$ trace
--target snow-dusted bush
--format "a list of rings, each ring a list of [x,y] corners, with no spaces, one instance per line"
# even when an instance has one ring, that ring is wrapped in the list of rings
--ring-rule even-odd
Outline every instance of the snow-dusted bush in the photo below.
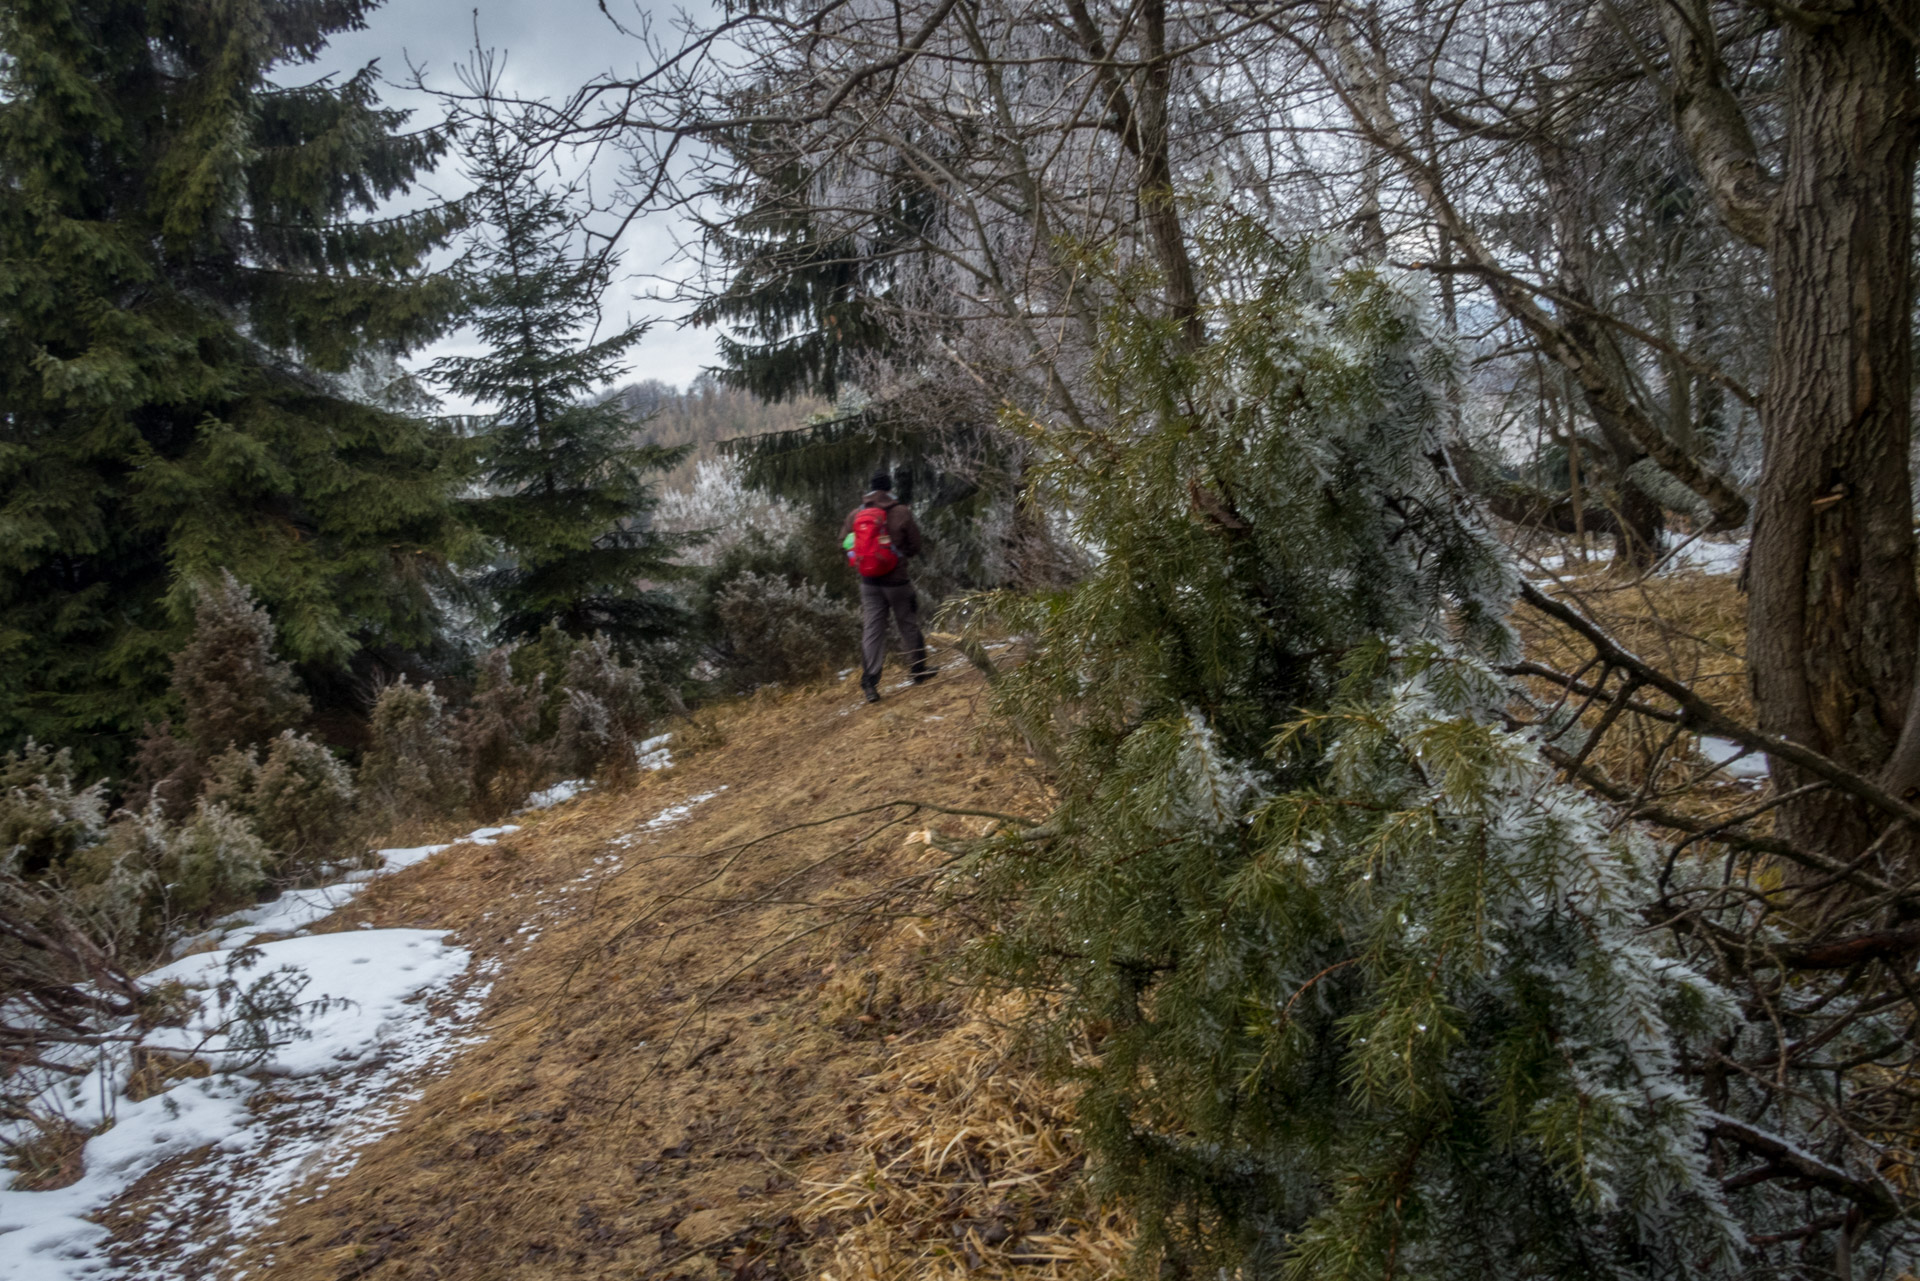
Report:
[[[421,817],[460,812],[468,802],[468,780],[453,737],[453,723],[431,683],[417,687],[403,678],[382,688],[369,716],[369,742],[356,779],[364,801],[374,816],[388,821],[403,817]]]
[[[252,904],[260,890],[268,885],[271,853],[241,816],[215,803],[202,802],[188,820],[170,833],[156,869],[168,925],[200,924],[226,912]]]
[[[172,830],[158,810],[150,807],[136,814],[128,810],[117,814],[105,840],[77,855],[63,870],[57,884],[58,902],[71,920],[85,927],[87,934],[104,952],[133,963],[162,954],[169,940],[164,936],[168,925],[159,868],[166,862],[167,839]],[[45,890],[54,890],[56,885],[42,884]]]
[[[100,840],[72,856],[44,886],[69,919],[84,927],[91,939],[115,955],[132,960],[157,955],[177,934],[228,912],[251,905],[270,881],[273,856],[242,815],[216,802],[201,801],[185,822],[171,825],[158,806],[118,813]]]
[[[349,770],[325,745],[287,729],[271,741],[262,760],[258,748],[233,748],[210,762],[201,797],[243,816],[274,855],[273,878],[280,883],[296,881],[317,872],[321,863],[340,857],[360,828],[357,813],[358,796]]]
[[[274,739],[256,777],[252,803],[253,824],[263,840],[285,858],[306,862],[339,856],[355,835],[357,795],[349,769],[329,748],[306,735],[297,735],[288,729]]]
[[[106,808],[103,783],[81,788],[74,781],[70,754],[29,742],[23,750],[0,757],[0,867],[33,877],[60,865],[77,851],[98,842],[105,828]]]
[[[177,821],[188,814],[205,781],[205,760],[191,742],[175,733],[171,719],[147,724],[137,744],[131,774],[122,802],[129,808],[143,809],[157,803],[169,818]]]
[[[107,950],[130,961],[155,955],[164,947],[166,932],[173,923],[168,911],[166,875],[170,861],[169,852],[176,830],[157,803],[142,810],[119,810],[101,839],[67,861],[56,881],[65,912]],[[240,906],[251,897],[251,887],[233,905]]]
[[[995,684],[997,705],[1058,762],[1059,808],[1040,829],[992,841],[955,888],[1004,896],[976,955],[987,979],[1032,991],[1034,1036],[1080,1087],[1080,1122],[1096,1184],[1140,1212],[1145,1262],[1165,1275],[1341,1281],[1371,1277],[1680,1277],[1737,1274],[1744,1240],[1706,1151],[1712,1122],[1696,1070],[1736,1012],[1723,993],[1646,934],[1643,853],[1503,722],[1512,576],[1452,479],[1444,452],[1453,362],[1446,339],[1426,326],[1416,291],[1376,270],[1339,271],[1323,250],[1277,247],[1264,227],[1223,216],[1200,230],[1214,275],[1247,283],[1203,315],[1204,341],[1154,307],[1127,305],[1128,279],[1116,280],[1087,404],[1102,416],[1097,442],[1035,429],[1034,484],[1074,517],[1100,560],[1076,587],[999,607],[1002,623],[1030,638],[1029,658]]]
[[[305,718],[310,706],[290,665],[274,656],[275,629],[267,612],[256,603],[250,590],[226,572],[217,583],[204,584],[198,592],[193,636],[174,659],[172,690],[182,709],[184,732],[205,757],[220,752],[230,745],[246,746],[262,742]]]
[[[148,928],[149,902],[155,879],[148,859],[138,856],[124,869],[117,869],[118,850],[109,848],[132,824],[132,816],[122,813],[109,825],[102,782],[82,789],[73,782],[70,757],[31,743],[21,752],[0,757],[0,875],[18,882],[20,910],[43,916],[76,939],[84,939],[108,955],[139,955]],[[165,822],[155,813],[150,821],[160,832],[157,849],[165,849]],[[10,961],[0,955],[0,979],[5,979]]]
[[[470,792],[477,815],[491,819],[514,808],[541,782],[549,767],[549,753],[535,741],[541,725],[544,673],[535,672],[527,683],[515,679],[512,646],[490,650],[481,660],[479,677],[473,696],[458,718],[456,733],[468,773]]]
[[[578,645],[569,658],[562,685],[563,698],[553,749],[557,767],[567,774],[613,780],[625,778],[636,769],[638,745],[647,738],[657,712],[658,692],[640,666],[623,664],[609,642],[601,636]]]
[[[731,459],[703,460],[697,464],[692,481],[684,488],[663,493],[653,515],[653,527],[664,532],[708,534],[704,541],[682,552],[678,558],[686,564],[712,566],[744,539],[756,534],[776,543],[800,535],[805,527],[805,513],[790,503],[744,486],[740,465]]]
[[[197,589],[193,637],[174,658],[170,694],[182,713],[181,720],[147,725],[138,745],[124,803],[137,810],[159,801],[169,819],[179,821],[190,813],[206,779],[208,763],[226,750],[259,745],[305,718],[310,706],[290,665],[273,654],[276,631],[268,613],[256,603],[249,589],[225,572],[219,581]]]
[[[860,623],[856,611],[815,585],[745,571],[715,592],[715,611],[719,622],[718,659],[730,683],[745,690],[764,683],[804,681],[857,659]]]

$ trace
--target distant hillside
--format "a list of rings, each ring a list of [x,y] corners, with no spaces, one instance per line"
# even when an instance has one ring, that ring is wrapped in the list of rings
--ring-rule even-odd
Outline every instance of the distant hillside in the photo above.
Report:
[[[791,428],[803,424],[810,415],[832,408],[825,400],[811,399],[767,403],[747,392],[724,386],[710,375],[702,374],[683,392],[656,380],[633,383],[611,394],[641,423],[641,437],[656,444],[694,446],[688,458],[666,478],[663,489],[681,489],[690,482],[697,462],[718,456],[717,443],[729,438]]]

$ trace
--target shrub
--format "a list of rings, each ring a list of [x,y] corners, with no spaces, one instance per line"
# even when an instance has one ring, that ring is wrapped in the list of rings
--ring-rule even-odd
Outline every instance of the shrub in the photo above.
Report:
[[[0,994],[0,1045],[6,1046],[6,1068],[0,1072],[0,1117],[7,1118],[6,1134],[0,1136],[0,1153],[16,1175],[15,1188],[29,1188],[17,1176],[32,1177],[36,1166],[45,1166],[20,1148],[37,1140],[34,1106],[48,1085],[73,1078],[76,1068],[101,1048],[120,1042],[127,1019],[157,1015],[148,996],[131,977],[130,969],[72,909],[71,897],[43,881],[26,881],[7,868],[8,859],[0,856]]]
[[[731,683],[745,689],[764,683],[805,681],[858,654],[859,618],[851,608],[828,595],[822,588],[805,582],[792,583],[746,570],[716,593],[720,662]]]
[[[244,813],[250,812],[255,784],[260,768],[257,748],[232,747],[216,756],[205,764],[199,798],[218,804],[227,809]]]
[[[122,803],[129,809],[142,810],[157,802],[170,820],[179,821],[189,813],[205,780],[205,761],[192,744],[174,733],[171,720],[156,724],[148,723],[137,746],[130,781]]]
[[[75,787],[70,755],[29,742],[21,752],[0,756],[0,864],[29,877],[42,874],[101,838],[105,824],[104,785],[97,783],[84,789]]]
[[[238,749],[222,756],[206,790],[224,799],[202,799],[182,824],[171,824],[157,803],[140,810],[119,810],[102,838],[68,858],[41,889],[60,916],[107,954],[134,963],[158,957],[184,932],[256,902],[260,891],[288,873],[288,859],[277,857],[253,829],[247,810],[260,801],[263,766]]]
[[[138,744],[124,805],[140,811],[157,800],[170,822],[188,817],[207,779],[208,761],[230,748],[260,744],[305,718],[310,707],[289,664],[273,656],[275,632],[270,616],[255,603],[249,590],[227,573],[218,583],[202,586],[197,595],[193,636],[175,658],[170,693],[183,712],[182,721],[147,725]]]
[[[165,928],[172,929],[203,923],[229,911],[248,906],[268,883],[269,851],[241,816],[216,803],[202,802],[187,822],[169,833],[157,869],[164,897]]]
[[[533,742],[550,741],[557,731],[560,713],[566,702],[564,690],[567,669],[574,653],[584,642],[564,632],[556,626],[548,626],[533,640],[511,647],[509,654],[508,671],[518,686],[535,688],[539,692],[538,722],[528,736]],[[482,682],[488,679],[483,671]]]
[[[140,810],[123,810],[115,815],[102,840],[75,854],[64,864],[59,881],[59,904],[65,916],[111,954],[134,962],[162,951],[169,922],[163,869],[168,866],[170,841],[174,831],[157,803]]]
[[[68,859],[55,887],[60,910],[109,953],[131,960],[155,956],[182,931],[251,904],[268,882],[272,855],[240,814],[220,803],[202,801],[183,825],[169,825],[159,806],[117,813],[104,838]]]
[[[387,822],[402,815],[456,813],[467,804],[467,777],[457,754],[449,718],[431,683],[414,687],[403,678],[381,690],[372,709],[369,724],[370,745],[361,763],[358,780],[360,791],[372,814]]]
[[[324,862],[337,857],[357,832],[357,793],[347,767],[323,744],[287,729],[272,741],[262,762],[256,749],[231,749],[210,763],[203,798],[243,815],[275,856],[271,869],[275,881],[295,881],[316,873]]]
[[[994,923],[973,952],[985,985],[1029,994],[1030,1028],[1053,1068],[1072,1079],[1093,1188],[1137,1212],[1143,1274],[1296,1278],[1832,1275],[1819,1266],[1740,1272],[1742,1239],[1708,1156],[1707,1062],[1739,1063],[1721,1041],[1732,1001],[1652,939],[1641,915],[1648,853],[1551,769],[1526,731],[1508,729],[1511,571],[1443,466],[1454,353],[1398,277],[1363,269],[1335,275],[1315,248],[1284,259],[1261,223],[1226,219],[1217,248],[1259,268],[1258,288],[1209,310],[1204,347],[1185,350],[1174,326],[1131,306],[1113,309],[1095,371],[1110,429],[1098,451],[1049,438],[1031,476],[1102,553],[1084,583],[1003,609],[1002,623],[1030,638],[1027,659],[995,681],[994,702],[1057,760],[1058,805],[1038,828],[994,838],[952,885]],[[1739,1116],[1792,1114],[1782,1078],[1756,1080]],[[1709,1087],[1737,1100],[1748,1087],[1735,1069]],[[1793,1223],[1816,1213],[1796,1195]]]
[[[253,813],[256,831],[271,847],[288,858],[306,862],[337,856],[355,835],[357,795],[349,770],[325,745],[287,729],[272,742],[257,777]]]
[[[526,685],[516,681],[513,668],[514,647],[500,647],[485,654],[474,696],[460,715],[455,733],[468,770],[469,787],[475,810],[482,817],[492,817],[515,807],[536,787],[549,767],[548,754],[533,742],[540,728],[544,677],[537,672]]]
[[[251,591],[226,572],[218,583],[203,586],[198,593],[193,637],[174,659],[172,691],[184,710],[184,731],[204,759],[230,745],[246,746],[260,743],[304,718],[310,707],[289,664],[273,656],[275,632],[269,615],[254,602]]]
[[[608,639],[597,637],[580,645],[568,660],[563,689],[564,698],[554,745],[556,762],[567,772],[609,780],[624,778],[634,772],[638,746],[646,737],[655,715],[653,692],[642,668],[622,664]]]

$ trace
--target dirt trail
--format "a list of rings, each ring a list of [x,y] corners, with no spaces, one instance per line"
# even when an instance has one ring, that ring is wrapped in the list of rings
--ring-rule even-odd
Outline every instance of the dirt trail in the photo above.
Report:
[[[913,921],[830,927],[832,909],[929,865],[929,847],[907,841],[914,829],[979,830],[974,821],[900,808],[823,822],[847,811],[905,797],[956,808],[1039,814],[1046,800],[1034,771],[983,728],[984,685],[962,665],[926,686],[892,692],[880,706],[862,706],[853,682],[717,711],[710,742],[627,790],[594,793],[540,816],[495,847],[461,846],[379,884],[328,925],[445,927],[499,972],[472,1044],[342,1180],[305,1194],[221,1273],[287,1278],[758,1277],[799,1275],[831,1252],[829,1219],[800,1213],[822,1171],[873,1159],[849,1148],[874,1102],[878,1069],[918,1040],[952,1033],[961,1021],[956,1002],[905,997],[901,976],[934,941]],[[885,939],[886,963],[865,953]],[[1030,1215],[1011,1230],[1046,1228]]]

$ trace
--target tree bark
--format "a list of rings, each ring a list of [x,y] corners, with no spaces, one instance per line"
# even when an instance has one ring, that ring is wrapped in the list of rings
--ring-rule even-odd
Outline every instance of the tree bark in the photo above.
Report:
[[[1765,247],[1769,235],[1771,206],[1777,194],[1759,159],[1757,147],[1737,99],[1731,90],[1707,4],[1702,0],[1666,0],[1655,6],[1671,59],[1671,108],[1689,151],[1727,227],[1747,242]]]
[[[1136,89],[1130,97],[1117,65],[1117,48],[1111,52],[1083,0],[1068,0],[1067,7],[1077,39],[1096,64],[1105,99],[1107,123],[1135,158],[1137,211],[1162,272],[1168,315],[1179,323],[1180,343],[1189,349],[1199,347],[1205,336],[1199,308],[1199,287],[1177,208],[1171,162],[1168,105],[1173,65],[1166,47],[1167,0],[1145,0],[1140,9],[1143,57],[1130,73]]]
[[[1196,276],[1178,213],[1170,158],[1168,105],[1172,70],[1166,46],[1166,0],[1145,0],[1141,10],[1146,59],[1136,100],[1140,171],[1138,188],[1143,214],[1165,279],[1166,301],[1170,316],[1180,323],[1184,343],[1197,348],[1204,339]]]
[[[1769,239],[1775,316],[1770,378],[1762,414],[1765,466],[1758,488],[1751,563],[1749,670],[1758,722],[1765,731],[1806,745],[1863,774],[1878,774],[1888,761],[1907,715],[1920,630],[1909,464],[1912,287],[1910,277],[1916,102],[1912,32],[1920,23],[1917,0],[1843,0],[1784,31],[1786,156]],[[1858,853],[1872,838],[1876,818],[1852,800],[1827,791],[1782,809],[1785,837],[1836,857]],[[1798,786],[1801,772],[1776,759],[1777,786]]]

